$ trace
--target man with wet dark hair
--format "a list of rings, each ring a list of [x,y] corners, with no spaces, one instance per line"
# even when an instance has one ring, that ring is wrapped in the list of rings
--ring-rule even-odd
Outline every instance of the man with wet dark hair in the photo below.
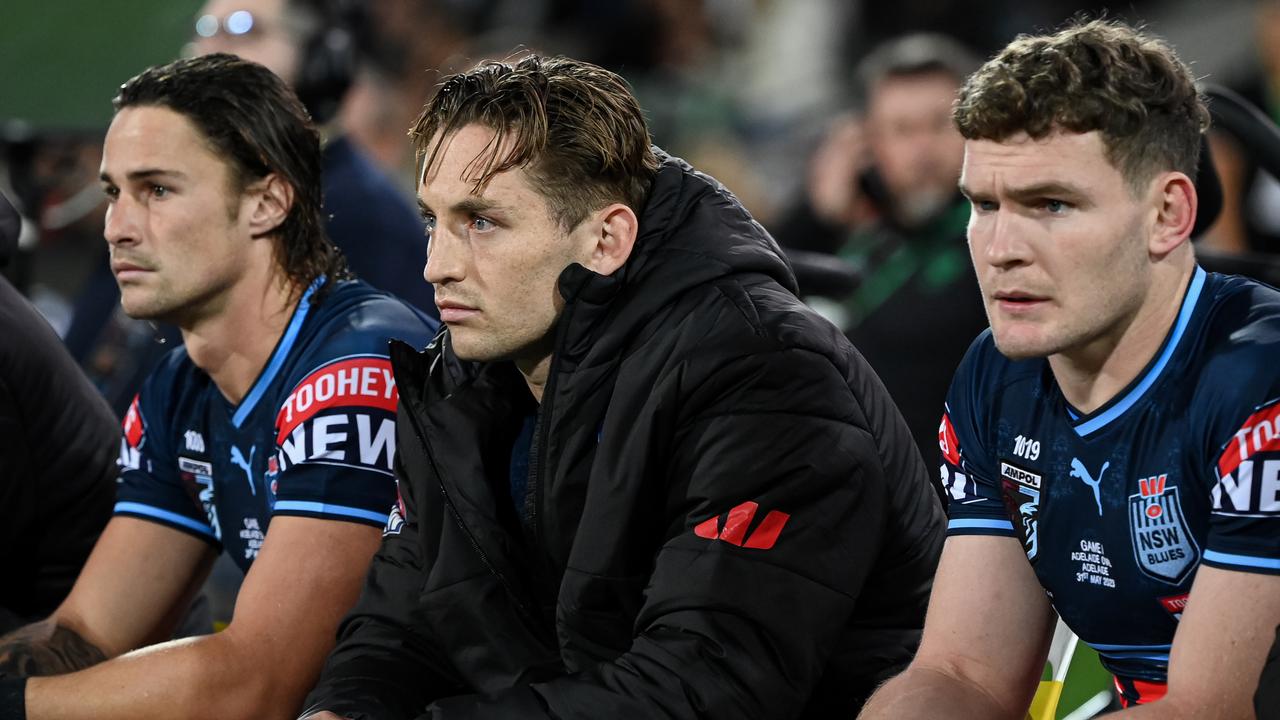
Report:
[[[406,304],[349,278],[341,255],[325,236],[320,208],[320,150],[317,132],[291,90],[265,67],[227,55],[211,55],[148,69],[122,86],[104,146],[101,179],[108,203],[105,232],[124,310],[133,317],[166,320],[181,328],[184,344],[171,352],[144,384],[124,419],[117,500],[112,517],[66,601],[49,618],[0,638],[0,718],[258,718],[291,717],[314,681],[342,613],[352,604],[394,499],[394,415],[397,397],[386,348],[392,335],[425,345],[436,324]],[[220,549],[246,572],[231,624],[218,634],[166,643]]]

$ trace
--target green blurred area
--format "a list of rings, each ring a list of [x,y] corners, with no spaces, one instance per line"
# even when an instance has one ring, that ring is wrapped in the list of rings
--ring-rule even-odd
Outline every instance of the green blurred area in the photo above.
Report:
[[[114,2],[75,0],[4,0],[0,5],[0,129],[7,135],[20,134],[28,128],[34,131],[102,131],[111,119],[111,100],[119,85],[145,67],[174,59],[190,36],[194,15],[202,0],[121,0]]]
[[[1111,676],[1102,666],[1095,651],[1081,641],[1077,646],[1064,683],[1063,692],[1056,717],[1060,720],[1092,699],[1097,693],[1110,691],[1112,682]]]

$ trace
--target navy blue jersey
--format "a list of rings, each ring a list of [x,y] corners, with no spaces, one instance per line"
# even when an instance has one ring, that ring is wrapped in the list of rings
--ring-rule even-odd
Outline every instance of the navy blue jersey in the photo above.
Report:
[[[273,515],[291,515],[324,518],[383,526],[396,499],[394,474],[396,390],[388,355],[388,339],[398,337],[418,346],[427,344],[435,330],[434,320],[357,280],[338,283],[319,305],[310,305],[311,290],[303,297],[264,369],[238,407],[227,401],[208,375],[192,363],[183,347],[175,348],[149,377],[124,418],[120,484],[114,514],[142,518],[168,525],[220,546],[246,571],[257,555]]]
[[[1197,267],[1173,327],[1150,363],[1128,387],[1094,413],[1081,414],[1064,399],[1045,359],[1011,361],[997,352],[989,331],[977,339],[956,373],[939,434],[943,454],[942,479],[951,496],[949,535],[1011,535],[1020,538],[1035,572],[1064,623],[1098,652],[1130,700],[1138,700],[1133,687],[1165,682],[1170,647],[1196,571],[1201,564],[1238,571],[1280,573],[1280,352],[1280,291],[1238,277],[1209,274]]]

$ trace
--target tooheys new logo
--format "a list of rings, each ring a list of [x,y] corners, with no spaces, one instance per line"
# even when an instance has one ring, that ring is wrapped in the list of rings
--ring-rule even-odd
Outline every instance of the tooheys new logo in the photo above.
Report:
[[[376,356],[361,356],[334,361],[314,371],[296,386],[282,405],[276,419],[277,439],[276,465],[280,473],[301,462],[313,461],[371,469],[391,475],[395,451],[395,415],[398,397],[389,359]]]
[[[122,425],[122,434],[120,454],[118,464],[123,469],[138,470],[141,466],[141,455],[139,447],[144,435],[144,424],[139,408],[138,396],[135,396],[126,413]]]
[[[1211,492],[1213,510],[1216,514],[1238,516],[1269,516],[1280,513],[1280,399],[1263,406],[1251,415],[1224,448],[1217,465],[1218,480]]]

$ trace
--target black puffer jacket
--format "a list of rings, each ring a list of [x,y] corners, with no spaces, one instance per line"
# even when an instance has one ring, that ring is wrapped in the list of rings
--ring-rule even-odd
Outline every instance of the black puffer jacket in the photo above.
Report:
[[[724,188],[674,158],[665,158],[640,222],[640,236],[625,268],[607,278],[573,265],[559,279],[566,305],[535,432],[524,531],[507,494],[512,443],[533,401],[510,363],[466,364],[453,357],[446,332],[421,356],[401,345],[392,352],[401,398],[398,437],[404,525],[383,542],[360,602],[346,621],[309,706],[361,718],[851,718],[875,685],[906,665],[916,646],[944,530],[944,514],[906,427],[874,374],[841,334],[796,300],[793,278],[775,243]]]

